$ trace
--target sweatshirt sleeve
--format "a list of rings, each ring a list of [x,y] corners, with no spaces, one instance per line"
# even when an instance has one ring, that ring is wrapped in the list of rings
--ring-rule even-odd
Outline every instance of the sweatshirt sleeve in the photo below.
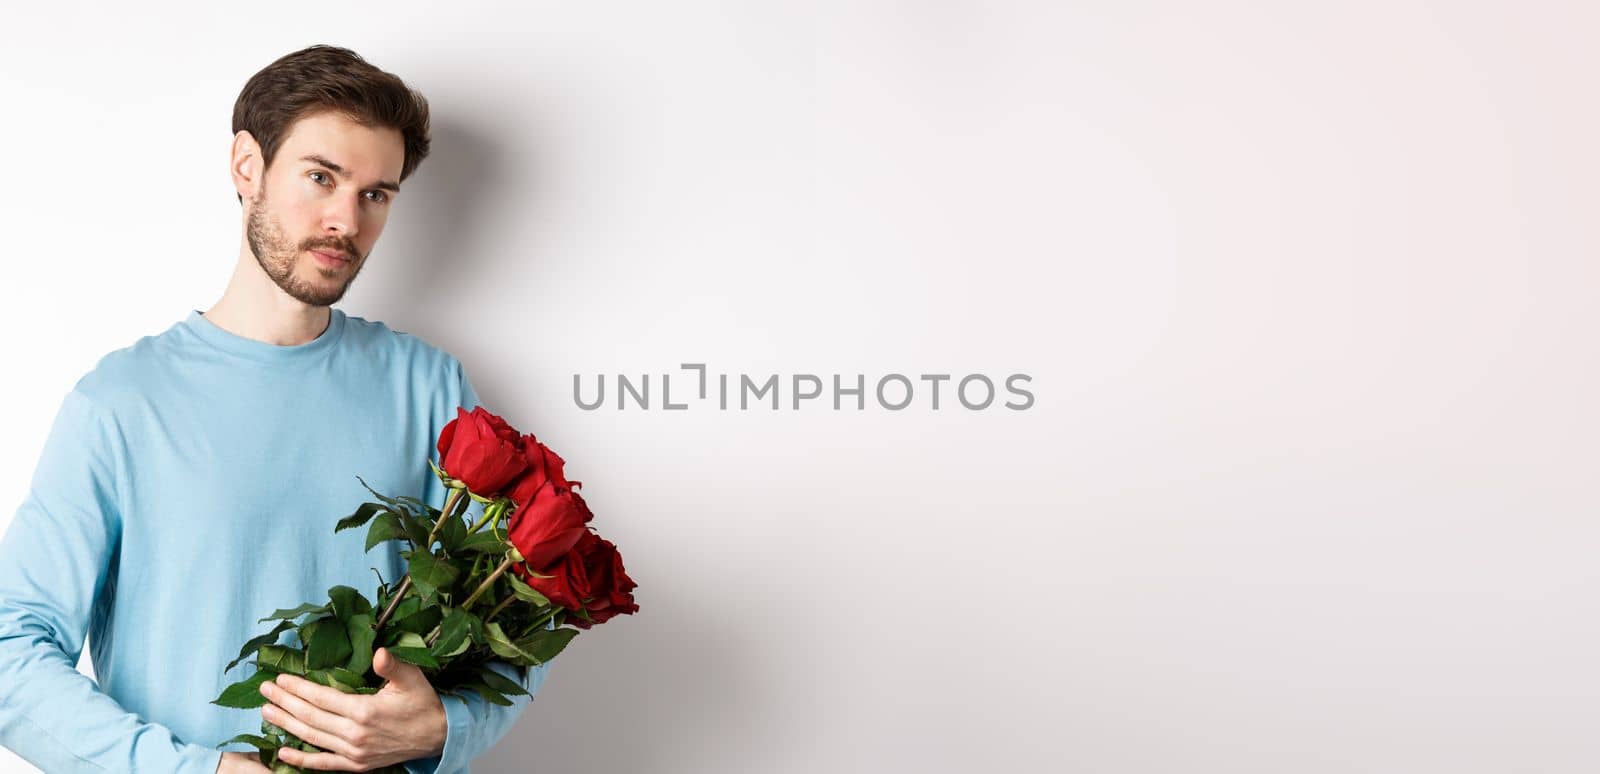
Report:
[[[456,774],[469,771],[469,761],[486,752],[510,731],[543,684],[549,667],[549,663],[527,668],[525,676],[518,675],[518,667],[501,661],[490,661],[489,667],[509,679],[522,685],[529,694],[508,697],[513,703],[508,706],[493,704],[474,692],[469,692],[463,697],[447,696],[442,698],[447,720],[447,735],[445,745],[440,755],[409,761],[404,765],[410,774]],[[458,362],[453,361],[453,368],[459,378],[460,405],[468,410],[481,405],[477,393]],[[455,417],[454,406],[449,409],[449,417]]]
[[[25,498],[0,542],[0,743],[45,772],[177,772],[181,774],[215,774],[222,751],[181,741],[167,728],[132,715],[75,668],[92,624],[103,624],[115,586],[114,559],[121,526],[117,489],[122,464],[111,421],[75,386],[58,409]]]
[[[489,668],[522,685],[530,694],[507,697],[513,702],[510,706],[492,704],[476,693],[468,692],[464,697],[448,696],[442,697],[447,719],[447,736],[441,755],[409,761],[404,765],[410,774],[456,774],[469,771],[469,762],[490,749],[510,731],[542,685],[549,667],[548,663],[528,668],[526,678],[519,677],[515,666],[499,661],[490,661]]]

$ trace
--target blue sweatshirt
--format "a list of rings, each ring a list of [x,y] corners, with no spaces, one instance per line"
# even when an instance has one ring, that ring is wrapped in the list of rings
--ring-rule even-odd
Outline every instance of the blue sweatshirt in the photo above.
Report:
[[[169,329],[106,355],[67,393],[56,414],[26,496],[0,543],[0,743],[48,773],[87,772],[214,774],[222,752],[216,745],[240,733],[260,733],[260,712],[211,705],[224,687],[255,672],[248,660],[224,672],[246,640],[271,628],[257,620],[278,609],[325,600],[329,588],[343,583],[372,598],[380,576],[392,584],[406,569],[394,541],[363,551],[365,528],[333,532],[335,522],[372,498],[356,476],[387,496],[410,494],[442,508],[445,491],[427,467],[439,432],[460,405],[471,409],[479,401],[458,360],[420,338],[332,308],[326,331],[303,345],[279,346],[228,333],[194,310]],[[527,670],[527,691],[506,708],[477,696],[443,698],[449,733],[441,756],[406,763],[411,772],[462,772],[511,728],[544,680],[547,666]],[[75,669],[87,636],[98,684]],[[516,681],[516,668],[496,661],[493,668]]]

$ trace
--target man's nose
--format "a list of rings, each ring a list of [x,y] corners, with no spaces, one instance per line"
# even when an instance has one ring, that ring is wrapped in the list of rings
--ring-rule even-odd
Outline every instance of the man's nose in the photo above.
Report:
[[[359,202],[357,196],[336,196],[328,203],[324,211],[323,226],[326,233],[352,237],[356,235],[359,227]]]

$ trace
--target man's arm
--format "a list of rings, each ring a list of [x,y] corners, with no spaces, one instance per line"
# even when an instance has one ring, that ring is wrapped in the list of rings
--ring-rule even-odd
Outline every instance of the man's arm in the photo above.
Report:
[[[105,591],[113,552],[120,535],[121,517],[117,504],[118,459],[111,422],[76,387],[60,405],[31,481],[31,489],[0,542],[0,743],[45,772],[177,772],[181,774],[215,774],[222,751],[178,741],[169,729],[129,713],[75,668],[87,636],[93,607]]]
[[[529,667],[525,678],[519,676],[517,667],[500,661],[490,661],[490,668],[523,686],[530,695],[509,697],[513,703],[509,706],[493,704],[474,692],[469,692],[461,699],[451,696],[442,697],[447,719],[447,735],[441,755],[406,762],[405,766],[410,774],[450,774],[468,770],[469,761],[490,749],[511,730],[544,682],[550,664]],[[452,374],[447,392],[459,397],[448,407],[445,421],[455,418],[456,404],[470,411],[481,404],[476,391],[459,362],[451,357]],[[471,524],[470,512],[462,517]]]
[[[489,668],[524,686],[530,695],[509,697],[514,704],[507,706],[493,704],[474,692],[467,692],[464,698],[442,696],[447,718],[447,736],[441,755],[406,762],[405,767],[412,774],[452,774],[468,770],[469,761],[488,751],[510,731],[543,683],[549,664],[527,668],[527,679],[518,678],[516,667],[499,661],[490,661]]]

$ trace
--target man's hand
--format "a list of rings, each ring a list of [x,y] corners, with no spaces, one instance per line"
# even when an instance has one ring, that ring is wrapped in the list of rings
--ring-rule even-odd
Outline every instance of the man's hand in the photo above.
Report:
[[[270,774],[270,770],[261,763],[256,753],[224,752],[216,770],[216,774]]]
[[[326,752],[310,753],[287,747],[279,749],[279,759],[297,767],[333,771],[364,771],[441,753],[448,728],[442,700],[419,668],[392,657],[386,648],[379,648],[373,657],[373,668],[389,682],[374,695],[347,694],[293,675],[283,675],[261,684],[261,692],[270,701],[262,707],[262,718]]]

